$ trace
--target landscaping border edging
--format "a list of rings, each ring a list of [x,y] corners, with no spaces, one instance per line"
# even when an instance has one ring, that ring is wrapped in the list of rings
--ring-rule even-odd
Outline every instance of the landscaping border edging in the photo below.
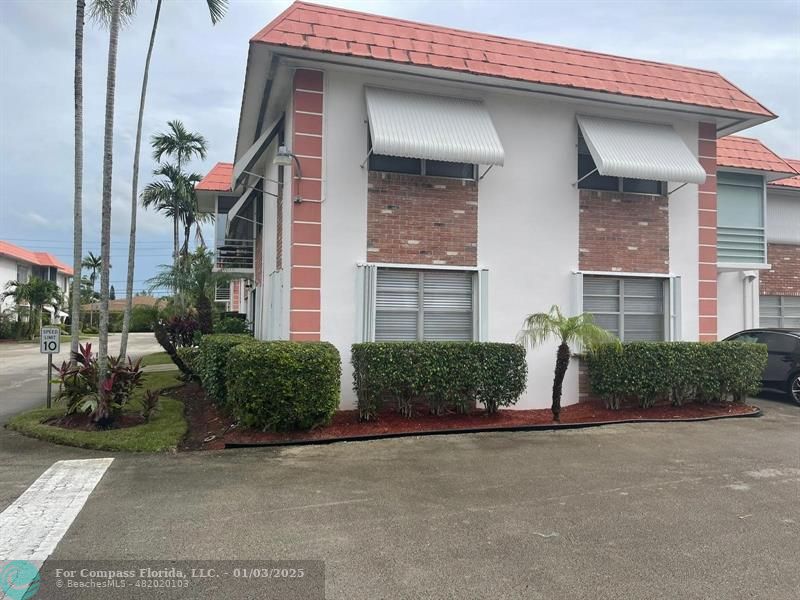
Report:
[[[628,419],[605,421],[570,423],[559,423],[495,427],[455,429],[442,429],[425,431],[393,432],[355,436],[333,437],[313,439],[259,442],[226,442],[223,449],[316,445],[326,445],[341,442],[357,442],[395,438],[467,434],[494,432],[538,431],[580,429],[612,425],[638,423],[676,423],[699,422],[723,419],[744,418],[757,418],[763,416],[763,411],[757,406],[754,411],[747,413],[664,419]]]

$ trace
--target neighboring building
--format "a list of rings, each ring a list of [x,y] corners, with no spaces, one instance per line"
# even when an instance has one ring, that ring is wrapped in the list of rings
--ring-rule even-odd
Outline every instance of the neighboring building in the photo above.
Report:
[[[787,195],[775,190],[775,184],[796,172],[793,166],[756,139],[729,135],[718,140],[717,173],[717,206],[719,294],[719,334],[721,338],[740,330],[759,326],[759,316],[770,305],[780,308],[791,287],[794,295],[800,295],[798,281],[791,282],[790,271],[800,272],[800,264],[785,260],[788,248],[798,248],[790,244],[800,244],[800,200],[791,197],[791,187]],[[764,319],[760,326],[777,325],[780,319]],[[789,300],[786,307],[791,310],[793,302]],[[789,259],[798,257],[789,252]]]
[[[53,281],[58,285],[64,296],[64,308],[69,308],[70,285],[73,273],[72,268],[59,260],[50,253],[31,251],[8,242],[0,240],[0,296],[4,293],[9,282],[26,282],[32,277]],[[61,322],[69,315],[62,310],[55,314],[55,308],[46,305],[45,309],[55,321]],[[13,298],[5,298],[0,303],[0,308],[4,311],[12,309],[15,305]]]
[[[800,176],[770,181],[767,186],[767,224],[768,262],[772,265],[769,270],[762,273],[760,284],[760,326],[800,328]],[[787,163],[800,173],[800,160],[785,159]]]
[[[256,254],[254,250],[262,233],[261,225],[257,224],[253,210],[257,203],[251,198],[245,207],[239,197],[234,195],[231,187],[233,163],[217,163],[201,182],[195,187],[200,209],[215,214],[215,270],[229,274],[242,276],[216,286],[215,302],[225,311],[243,313],[252,324],[256,321],[255,285],[260,285],[261,264],[256,270]],[[233,209],[236,218],[228,220],[228,212]]]
[[[144,296],[134,295],[132,299],[132,307],[142,306],[151,307],[157,307],[166,301],[164,299],[146,295]],[[109,300],[109,305],[108,307],[109,313],[123,313],[126,305],[126,300],[124,299]],[[81,310],[88,313],[99,312],[100,308],[100,302],[81,304]]]
[[[218,268],[241,275],[253,284],[246,297],[259,339],[328,340],[339,349],[343,361],[342,408],[354,406],[349,350],[353,342],[376,340],[470,340],[513,341],[526,315],[557,304],[572,313],[586,311],[624,340],[716,340],[718,336],[718,288],[725,288],[727,269],[718,274],[718,257],[730,232],[717,226],[717,139],[775,118],[774,114],[717,73],[485,35],[297,2],[254,36],[250,43],[234,163],[219,163],[197,187],[200,206],[218,214]],[[528,352],[529,386],[517,408],[548,407],[556,344]],[[565,381],[564,404],[580,399],[578,369],[572,368]]]

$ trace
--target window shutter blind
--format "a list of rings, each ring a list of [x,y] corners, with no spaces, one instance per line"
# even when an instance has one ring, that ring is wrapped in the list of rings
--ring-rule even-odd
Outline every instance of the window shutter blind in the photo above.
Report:
[[[356,339],[361,342],[366,342],[373,341],[374,335],[374,307],[375,293],[376,267],[371,265],[359,265],[357,269],[356,314]]]
[[[485,269],[478,272],[478,291],[477,295],[478,309],[478,324],[477,328],[478,334],[478,341],[485,342],[489,340],[488,317],[488,280],[489,272]]]
[[[583,311],[593,314],[595,323],[626,341],[656,341],[665,339],[665,324],[664,280],[659,278],[594,276],[586,275],[583,279]]]
[[[419,291],[419,273],[414,271],[401,269],[378,269],[375,302],[375,341],[416,341],[418,332],[418,316],[420,304]]]
[[[621,283],[623,291],[624,321],[624,341],[657,341],[665,339],[664,334],[664,305],[663,280],[646,278],[626,278]]]
[[[423,284],[423,340],[434,341],[471,341],[473,337],[473,276],[472,272],[442,271],[431,270],[420,273]]]

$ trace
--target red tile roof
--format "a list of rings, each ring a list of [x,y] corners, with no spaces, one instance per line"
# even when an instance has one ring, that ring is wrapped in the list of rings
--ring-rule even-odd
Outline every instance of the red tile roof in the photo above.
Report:
[[[423,24],[365,13],[296,1],[252,38],[253,42],[382,61],[450,70],[548,85],[559,86],[728,110],[770,117],[775,117],[768,109],[715,72],[573,49]]]
[[[233,163],[228,163],[218,162],[201,181],[196,184],[195,189],[199,191],[230,191],[231,189],[233,170]]]
[[[769,185],[790,188],[800,189],[800,175],[792,177],[781,179],[770,182]],[[784,159],[786,163],[793,167],[800,174],[800,160],[794,159]]]
[[[737,136],[727,136],[717,140],[717,166],[783,173],[790,173],[797,172],[794,167],[781,158],[766,146],[759,139]]]
[[[34,252],[10,243],[6,241],[0,240],[0,255],[4,255],[25,262],[38,266],[49,267],[55,267],[59,271],[69,276],[73,276],[73,269],[69,266],[59,260],[51,254],[46,252]]]

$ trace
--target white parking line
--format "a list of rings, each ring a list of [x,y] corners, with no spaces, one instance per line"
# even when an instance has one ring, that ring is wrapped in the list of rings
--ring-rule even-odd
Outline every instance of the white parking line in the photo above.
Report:
[[[89,496],[112,462],[113,458],[57,461],[46,471],[13,503],[0,514],[0,561],[16,560],[43,561],[47,559],[79,513]]]

